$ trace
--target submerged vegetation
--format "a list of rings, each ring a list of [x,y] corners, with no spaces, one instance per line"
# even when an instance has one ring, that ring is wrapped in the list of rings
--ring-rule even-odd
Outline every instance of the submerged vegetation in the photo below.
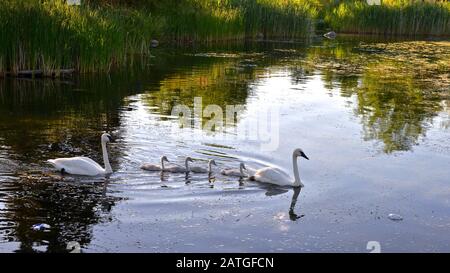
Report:
[[[252,39],[292,39],[309,37],[316,30],[330,28],[343,32],[380,34],[389,35],[414,35],[421,34],[450,35],[450,3],[434,4],[418,3],[414,1],[386,0],[382,6],[370,6],[365,1],[303,0],[278,1],[268,0],[172,0],[164,1],[148,0],[138,1],[116,0],[85,0],[81,6],[69,6],[62,0],[2,0],[0,6],[0,77],[6,75],[16,76],[24,73],[29,76],[43,75],[57,77],[67,71],[88,72],[104,71],[108,72],[114,67],[132,64],[134,54],[145,56],[149,54],[153,39],[173,44],[207,43],[216,41]]]

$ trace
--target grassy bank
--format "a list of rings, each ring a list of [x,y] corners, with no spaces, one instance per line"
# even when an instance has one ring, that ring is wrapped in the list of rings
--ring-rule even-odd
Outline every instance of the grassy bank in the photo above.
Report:
[[[318,21],[324,22],[326,27],[330,27],[340,32],[365,33],[397,35],[414,35],[419,34],[450,35],[450,4],[437,5],[427,4],[411,4],[407,1],[385,0],[383,6],[368,6],[364,1],[304,0],[170,0],[163,1],[149,0],[134,1],[128,0],[84,0],[82,6],[68,6],[61,0],[1,0],[0,5],[0,75],[17,75],[26,70],[38,71],[45,76],[59,76],[61,69],[73,69],[78,72],[109,71],[115,67],[131,64],[133,54],[145,55],[149,53],[151,40],[155,39],[168,43],[190,44],[196,42],[206,43],[216,41],[237,40],[261,38],[268,39],[290,39],[307,37],[313,33]]]
[[[283,38],[304,37],[309,34],[312,26],[314,11],[306,1],[300,0],[287,2],[283,1],[255,0],[221,0],[215,1],[197,0],[168,1],[163,4],[153,1],[139,1],[138,4],[127,5],[127,1],[85,1],[82,6],[68,6],[61,0],[1,0],[0,5],[0,76],[5,74],[16,75],[25,70],[39,71],[45,75],[58,76],[61,68],[72,68],[80,72],[107,71],[116,66],[122,66],[131,63],[130,53],[145,54],[149,52],[150,42],[154,38],[172,43],[205,42],[242,39],[262,33],[266,37],[278,37]]]
[[[403,0],[384,0],[382,5],[369,5],[363,1],[345,1],[334,7],[329,9],[325,17],[325,21],[334,29],[339,32],[353,33],[358,34],[370,34],[394,36],[402,35],[407,36],[430,35],[450,35],[450,3],[431,3]]]
[[[71,7],[59,1],[44,1],[42,4],[34,0],[15,1],[9,0],[2,0],[0,4],[0,72],[15,74],[22,70],[40,70],[47,74],[62,68],[73,68],[81,72],[101,70],[107,71],[113,66],[127,63],[128,53],[145,53],[148,49],[148,38],[161,30],[157,19],[146,13],[122,8],[111,9],[94,9]]]

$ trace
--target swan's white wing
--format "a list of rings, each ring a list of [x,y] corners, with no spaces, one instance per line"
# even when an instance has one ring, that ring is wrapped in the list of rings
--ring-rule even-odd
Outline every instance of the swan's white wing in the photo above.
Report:
[[[86,157],[73,157],[71,158],[63,158],[48,160],[48,162],[52,164],[56,169],[60,171],[60,170],[64,169],[64,171],[71,174],[82,175],[87,175],[92,176],[102,174],[106,171],[97,163],[91,159]]]
[[[286,186],[293,185],[293,183],[294,179],[290,177],[287,173],[278,168],[271,167],[267,167],[258,170],[255,172],[254,177],[255,180],[260,182],[273,184],[282,186]]]
[[[253,176],[256,172],[257,170],[254,169],[249,167],[246,167],[246,170],[243,171],[246,172],[249,176]]]

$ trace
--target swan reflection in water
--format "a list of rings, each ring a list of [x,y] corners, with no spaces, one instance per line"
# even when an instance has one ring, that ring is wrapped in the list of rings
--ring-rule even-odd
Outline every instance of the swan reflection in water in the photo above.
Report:
[[[294,211],[298,197],[301,191],[302,187],[294,187],[293,190],[293,195],[291,200],[291,204],[289,210],[289,215],[291,220],[294,221],[305,216],[304,214],[301,214],[299,217]]]
[[[302,187],[292,187],[288,188],[264,184],[258,186],[266,190],[265,195],[268,196],[273,196],[283,194],[288,192],[292,189],[293,193],[291,201],[289,208],[289,216],[290,220],[295,221],[305,216],[304,214],[298,215],[295,212],[295,208],[299,195],[301,191]],[[165,183],[168,179],[169,174],[165,172],[161,171],[160,174],[160,179],[162,184],[161,187],[169,187]],[[210,188],[214,188],[215,182],[216,182],[216,178],[213,173],[208,173],[208,180]],[[238,189],[241,190],[246,188],[246,181],[249,181],[245,178],[241,177],[238,180],[238,185],[239,185]],[[192,183],[192,177],[190,171],[185,174],[185,185],[188,185]]]
[[[304,214],[298,215],[295,212],[295,208],[298,198],[299,195],[301,191],[302,187],[293,187],[289,189],[288,188],[274,187],[266,187],[267,190],[265,194],[267,196],[273,196],[283,194],[288,192],[292,189],[293,193],[289,209],[289,216],[290,220],[295,221],[305,216]]]

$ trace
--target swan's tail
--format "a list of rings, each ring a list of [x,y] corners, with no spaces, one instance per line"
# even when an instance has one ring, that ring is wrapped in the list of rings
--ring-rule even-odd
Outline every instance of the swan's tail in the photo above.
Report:
[[[248,179],[251,181],[256,181],[255,177],[253,174],[251,177],[250,175]]]

